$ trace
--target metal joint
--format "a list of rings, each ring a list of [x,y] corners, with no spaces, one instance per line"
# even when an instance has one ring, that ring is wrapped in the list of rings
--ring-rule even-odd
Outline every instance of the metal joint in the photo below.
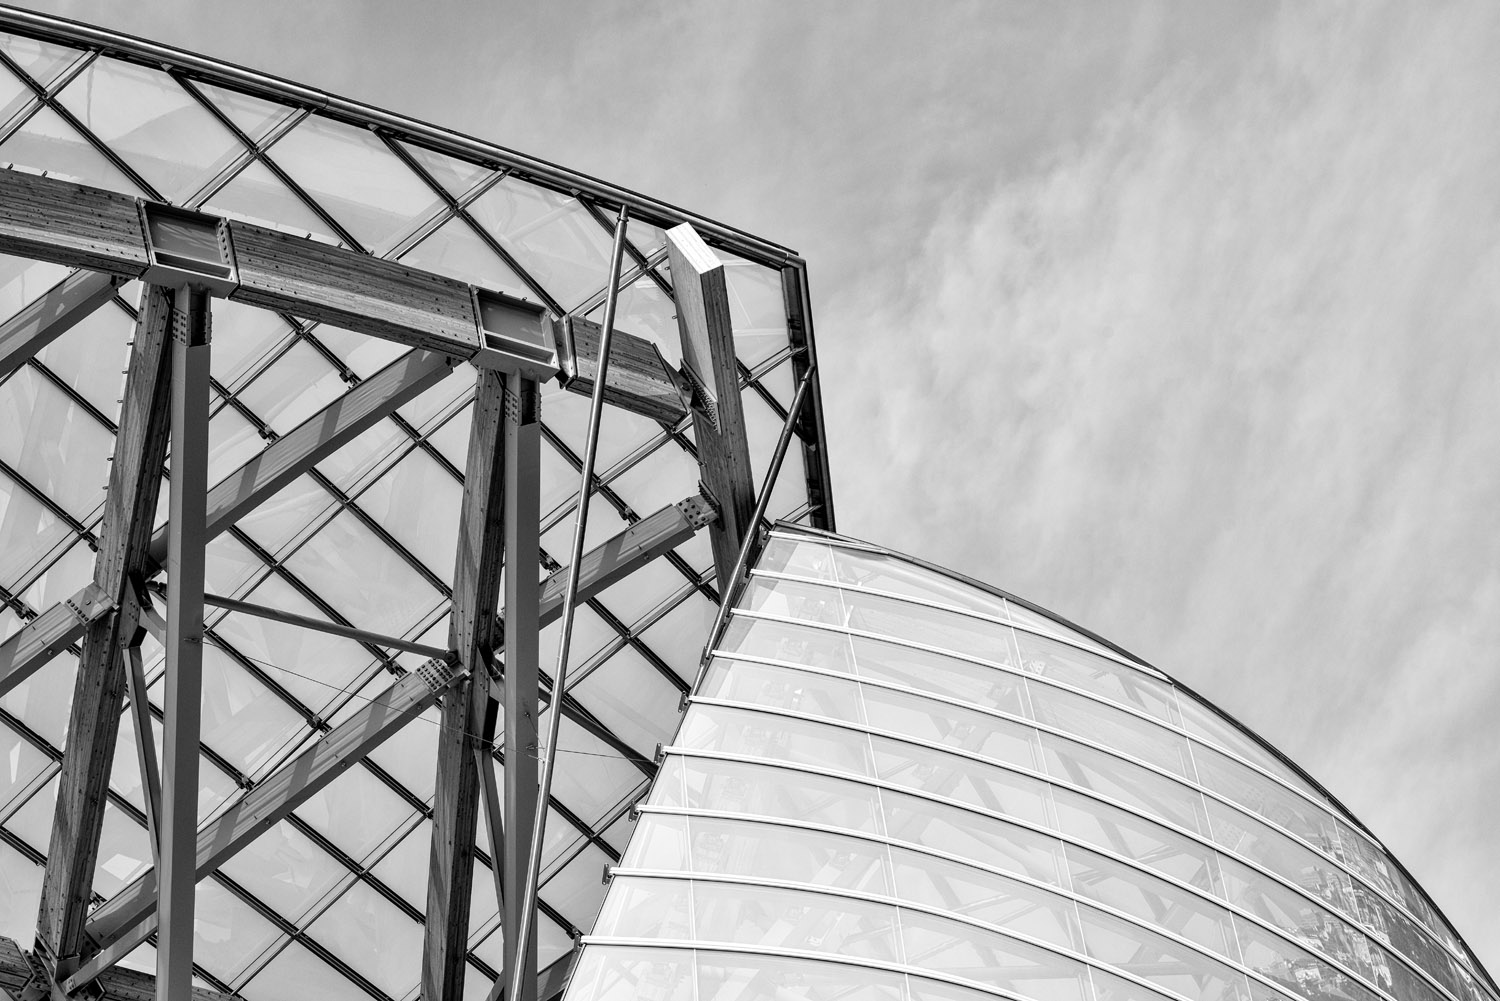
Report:
[[[452,665],[443,659],[433,658],[417,668],[415,673],[426,683],[431,691],[435,693],[445,690],[458,676],[460,672]]]
[[[700,495],[686,498],[675,505],[695,531],[704,527],[717,519],[718,513],[708,500]]]

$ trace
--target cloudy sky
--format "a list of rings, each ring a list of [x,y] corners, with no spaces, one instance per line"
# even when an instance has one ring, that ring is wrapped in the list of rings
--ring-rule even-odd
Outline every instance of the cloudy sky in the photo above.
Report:
[[[1493,851],[1500,814],[1500,260],[1500,8],[1493,3],[1127,2],[565,4],[276,2],[249,4],[95,2],[37,6],[206,52],[481,136],[648,192],[796,248],[810,264],[840,528],[995,582],[1113,638],[1240,716],[1322,780],[1401,857],[1492,969],[1500,969],[1500,866]]]

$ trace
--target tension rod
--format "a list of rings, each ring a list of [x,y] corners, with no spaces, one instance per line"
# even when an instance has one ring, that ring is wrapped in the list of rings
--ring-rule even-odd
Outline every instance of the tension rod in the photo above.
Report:
[[[558,656],[545,752],[540,764],[539,789],[521,901],[517,948],[524,950],[533,935],[547,811],[555,765],[557,743],[559,739],[562,699],[566,691],[566,676],[587,521],[618,296],[629,208],[622,205],[616,222],[596,373],[591,395],[589,420],[580,478],[580,492],[566,586],[563,599]],[[505,997],[514,1001],[529,1001],[535,991],[522,993],[525,964],[518,962],[508,971],[509,987]]]

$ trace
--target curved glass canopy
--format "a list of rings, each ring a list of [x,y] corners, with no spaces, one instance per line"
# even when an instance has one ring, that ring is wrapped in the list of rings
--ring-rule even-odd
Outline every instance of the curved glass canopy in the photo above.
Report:
[[[664,229],[690,221],[724,262],[753,477],[759,483],[812,351],[801,260],[778,246],[653,200],[498,147],[225,64],[71,22],[0,8],[0,165],[276,229],[527,299],[555,313],[601,319],[616,209],[632,208],[616,328],[653,342],[671,364],[681,359]],[[439,715],[431,708],[198,885],[195,961],[200,984],[252,998],[411,998],[418,992]],[[208,592],[421,645],[444,647],[476,373],[462,364],[240,518],[208,545]],[[562,721],[544,857],[539,943],[542,967],[567,954],[598,911],[603,866],[619,862],[631,828],[624,814],[654,776],[653,749],[671,738],[719,600],[709,542],[701,532],[580,606],[570,649],[572,713]],[[0,641],[89,583],[121,411],[121,388],[143,285],[129,281],[0,383]],[[211,608],[205,649],[199,823],[220,816],[268,775],[422,664],[425,655]],[[298,316],[214,301],[209,485],[242,467],[308,419],[330,412],[404,353],[403,346]],[[0,700],[0,934],[31,947],[77,667],[76,644]],[[590,518],[589,547],[698,492],[700,474],[691,420],[668,424],[606,406]],[[544,389],[539,576],[567,561],[589,400],[549,384]],[[93,891],[103,903],[152,866],[133,730],[121,725]],[[767,515],[833,525],[820,419],[800,423]],[[475,875],[466,992],[484,998],[502,965],[494,882],[482,867]],[[65,266],[0,256],[0,319],[17,315],[68,280]],[[163,649],[148,637],[143,664],[160,742]],[[542,633],[541,666],[550,672],[558,641],[556,625]],[[150,944],[129,955],[124,966],[152,970]],[[488,866],[488,837],[480,820],[480,867]]]
[[[1017,599],[849,539],[782,526],[766,548],[720,638],[647,801],[566,996],[569,1001],[609,1001],[636,997],[755,1001],[796,998],[980,999],[995,996],[1054,1001],[1325,1001],[1490,1001],[1497,996],[1479,964],[1430,901],[1372,835],[1320,787],[1252,734],[1161,672]]]

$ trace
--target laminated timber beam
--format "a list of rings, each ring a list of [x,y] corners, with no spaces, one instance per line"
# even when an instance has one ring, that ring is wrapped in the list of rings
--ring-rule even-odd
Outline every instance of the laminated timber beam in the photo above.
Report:
[[[12,939],[0,937],[0,998],[56,997],[47,983],[44,975]],[[98,986],[102,994],[102,1001],[147,1001],[155,996],[155,978],[149,974],[123,969],[112,969],[99,976]],[[225,994],[195,986],[191,990],[191,1001],[239,1001],[237,995]]]
[[[236,275],[226,295],[232,301],[334,324],[350,330],[480,364],[485,342],[475,288],[452,279],[366,254],[230,219],[225,226]],[[0,171],[0,252],[83,268],[127,279],[143,276],[150,266],[143,207],[158,205],[110,191],[11,169]],[[607,383],[609,403],[655,420],[675,421],[687,413],[677,396],[677,385],[647,340],[617,332]],[[499,304],[503,322],[527,329],[530,340],[553,338],[548,318],[539,306],[487,291],[486,301]],[[597,363],[597,336],[591,343],[585,331],[576,358],[579,370],[592,372]],[[587,396],[591,383],[586,381],[569,389]]]
[[[720,594],[727,594],[743,539],[757,528],[750,522],[756,499],[740,394],[729,303],[723,264],[690,225],[684,224],[666,232],[685,371],[694,384],[694,431],[704,483],[719,509],[719,518],[710,533]]]
[[[406,723],[435,704],[463,675],[462,669],[436,659],[408,675],[263,780],[242,799],[197,832],[197,878],[202,879],[380,745]],[[631,572],[685,542],[715,517],[701,499],[694,497],[659,510],[589,552],[581,562],[579,600],[593,596]],[[86,926],[87,935],[98,951],[65,981],[66,990],[74,992],[129,953],[155,929],[156,872],[145,873],[93,912]],[[542,627],[560,617],[567,567],[554,572],[541,586],[537,619]],[[504,651],[497,642],[492,653]]]
[[[477,377],[475,409],[470,432],[455,565],[449,641],[466,673],[444,700],[438,743],[421,982],[421,996],[429,1001],[457,1001],[462,997],[477,820],[480,804],[479,752],[493,741],[498,706],[490,694],[488,661],[497,635],[495,609],[501,602],[501,576],[516,498],[506,494],[515,485],[506,468],[516,462],[517,426],[529,423],[533,433],[538,429],[535,382],[482,369]],[[513,564],[508,579],[528,577]],[[517,825],[515,813],[507,813],[512,833]],[[538,490],[533,467],[530,490]],[[535,595],[535,572],[528,575]],[[536,516],[532,512],[530,528],[535,532]]]
[[[75,271],[0,325],[0,379],[23,365],[53,341],[111,299],[124,280],[118,276],[89,271]]]
[[[449,374],[453,359],[439,353],[414,350],[399,358],[271,444],[209,491],[206,506],[205,537],[210,541],[251,510],[339,448]],[[77,641],[89,624],[115,607],[115,599],[92,582],[72,597],[48,609],[0,645],[0,697],[26,679],[59,652]],[[142,567],[142,577],[152,577],[167,560],[168,536],[165,527],[151,538],[147,561]]]
[[[117,614],[104,614],[84,626],[82,653],[76,678],[38,919],[37,942],[57,972],[66,972],[84,950],[83,930],[102,828],[110,768],[114,756],[126,680],[122,657],[122,626],[133,634],[135,627]],[[173,292],[152,286],[137,323],[99,538],[93,585],[112,606],[118,608],[149,560],[146,550],[159,495],[170,427],[172,354],[170,330],[175,308]]]

